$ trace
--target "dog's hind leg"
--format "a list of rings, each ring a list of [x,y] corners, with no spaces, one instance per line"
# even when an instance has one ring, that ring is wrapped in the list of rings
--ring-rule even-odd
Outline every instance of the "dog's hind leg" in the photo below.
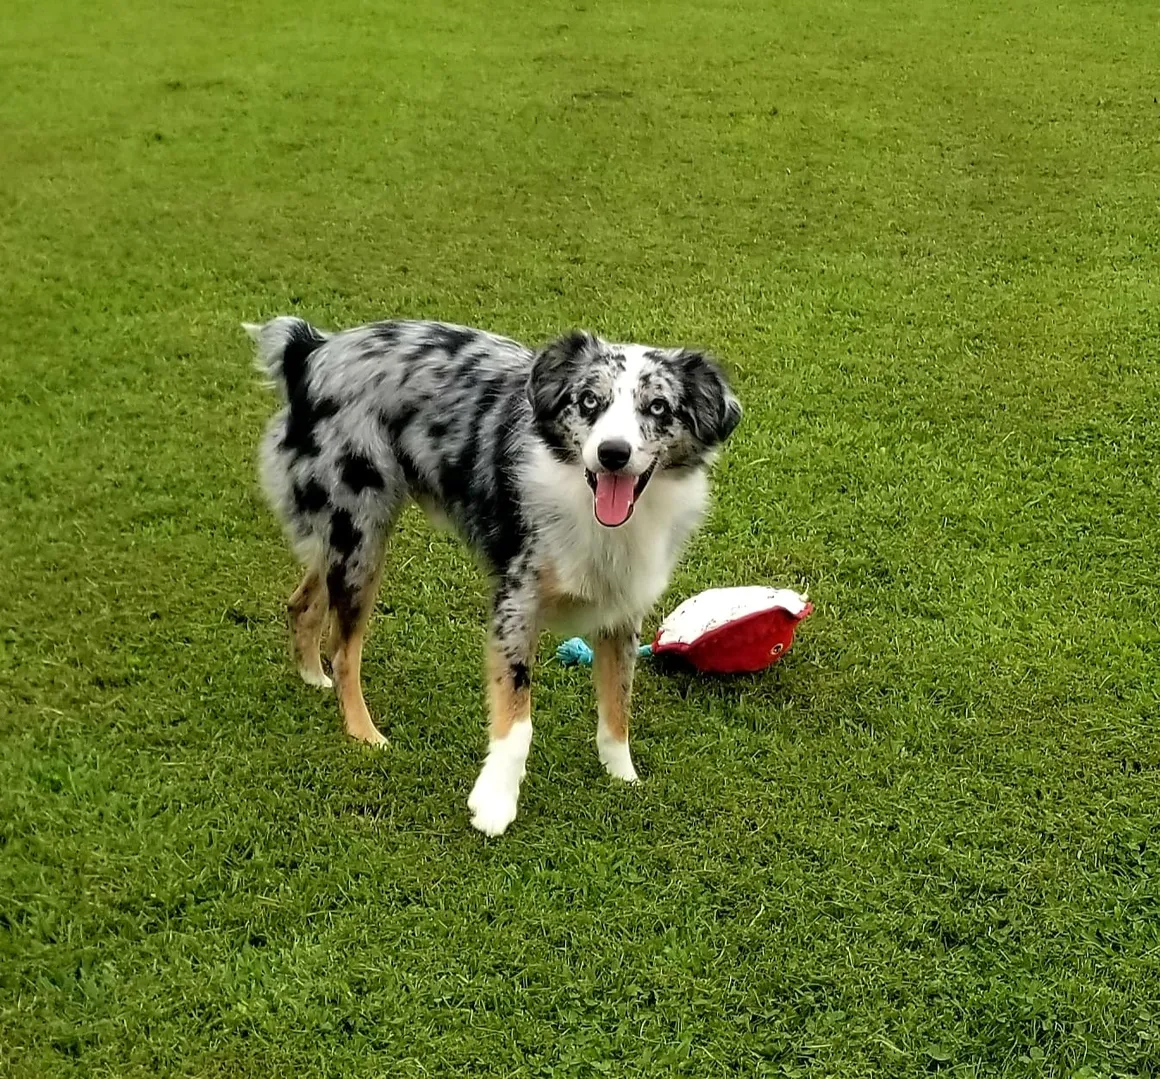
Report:
[[[382,573],[386,538],[401,502],[401,496],[385,513],[355,518],[349,511],[339,508],[332,513],[326,552],[327,566],[325,584],[331,617],[330,650],[334,681],[346,732],[353,737],[374,746],[384,745],[386,741],[371,719],[361,689],[361,656],[368,623],[378,591]]]
[[[333,684],[320,663],[320,641],[328,610],[324,570],[324,531],[330,514],[330,494],[321,481],[325,476],[316,470],[312,458],[304,466],[286,444],[290,427],[290,412],[284,409],[270,422],[263,440],[259,459],[262,484],[268,499],[285,530],[290,543],[305,571],[302,581],[287,602],[291,657],[306,684],[327,688]]]
[[[486,673],[489,709],[489,746],[486,759],[468,800],[473,826],[488,835],[501,835],[517,815],[520,785],[524,777],[532,735],[530,673],[536,641],[536,598],[534,578],[518,582],[509,578],[501,582],[494,598],[491,628],[486,653]]]
[[[382,556],[380,552],[375,568],[370,573],[351,576],[348,569],[341,564],[332,565],[328,572],[327,580],[332,616],[330,641],[331,661],[340,709],[347,734],[373,746],[383,746],[387,741],[372,721],[363,696],[361,684],[361,658],[367,625],[380,584]]]
[[[315,567],[308,567],[299,586],[290,597],[287,607],[290,624],[292,656],[300,676],[309,685],[325,688],[332,688],[332,681],[323,670],[320,653],[321,634],[328,609],[327,591],[322,572]]]

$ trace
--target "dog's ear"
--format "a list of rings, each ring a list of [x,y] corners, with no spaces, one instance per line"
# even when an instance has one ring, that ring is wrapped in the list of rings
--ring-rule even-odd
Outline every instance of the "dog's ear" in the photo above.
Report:
[[[742,408],[719,365],[704,353],[692,350],[682,350],[675,359],[683,377],[683,403],[689,417],[694,436],[707,447],[712,447],[724,441],[735,429],[742,417]]]
[[[593,335],[585,331],[575,330],[544,346],[536,356],[527,384],[527,394],[535,415],[547,416],[558,412],[565,403],[570,391],[571,377],[597,349],[599,342]]]

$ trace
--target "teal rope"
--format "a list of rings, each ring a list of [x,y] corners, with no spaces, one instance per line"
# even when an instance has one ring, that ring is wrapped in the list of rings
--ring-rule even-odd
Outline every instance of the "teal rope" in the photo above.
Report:
[[[594,655],[592,649],[582,638],[575,637],[562,642],[558,647],[556,653],[557,661],[564,666],[588,666],[592,664]],[[652,645],[641,645],[638,649],[638,656],[643,658],[652,655]]]

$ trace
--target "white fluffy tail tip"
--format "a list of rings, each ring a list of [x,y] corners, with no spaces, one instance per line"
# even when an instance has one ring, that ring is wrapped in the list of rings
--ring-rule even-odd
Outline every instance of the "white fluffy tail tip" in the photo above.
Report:
[[[263,328],[261,324],[242,322],[241,326],[250,338],[256,343],[259,341],[260,335]]]

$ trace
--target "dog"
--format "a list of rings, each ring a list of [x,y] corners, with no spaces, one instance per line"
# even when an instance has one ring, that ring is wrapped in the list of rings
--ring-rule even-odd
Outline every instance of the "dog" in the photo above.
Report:
[[[588,332],[574,331],[536,351],[512,340],[474,329],[439,322],[391,320],[328,334],[297,317],[281,316],[261,325],[243,324],[257,345],[257,367],[280,389],[285,405],[270,422],[260,449],[261,484],[306,573],[288,603],[293,657],[305,683],[335,689],[347,734],[377,747],[386,741],[369,714],[361,689],[360,660],[367,624],[380,584],[387,535],[409,498],[440,524],[450,524],[481,557],[494,580],[485,664],[490,722],[488,752],[468,800],[474,827],[487,835],[501,835],[515,818],[532,735],[530,702],[531,666],[541,628],[593,634],[598,720],[596,742],[599,758],[610,775],[632,783],[637,778],[628,743],[629,702],[642,620],[667,586],[675,562],[706,510],[709,466],[741,418],[741,406],[717,363],[699,351],[609,343]],[[320,663],[320,638],[328,621],[333,684]]]

